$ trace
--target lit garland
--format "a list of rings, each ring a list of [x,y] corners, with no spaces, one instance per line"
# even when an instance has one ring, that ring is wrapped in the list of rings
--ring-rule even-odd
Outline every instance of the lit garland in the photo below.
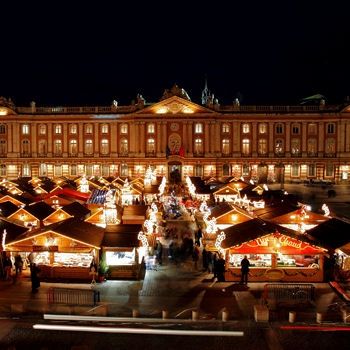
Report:
[[[147,234],[151,234],[153,233],[154,223],[153,221],[149,220],[145,220],[144,224],[145,228],[146,226]]]
[[[151,166],[149,165],[146,171],[144,181],[144,185],[151,185],[156,179],[156,168],[153,172]]]
[[[196,196],[195,190],[196,192],[196,188],[193,184],[189,176],[187,176],[186,179],[186,183],[188,187],[189,191],[190,194],[194,196],[195,194]]]
[[[325,204],[322,205],[322,210],[324,211],[324,215],[328,217],[329,215],[330,217],[330,211],[327,205]]]
[[[2,247],[3,251],[7,250],[4,248],[6,248],[5,246],[7,233],[6,229],[3,230],[2,239]]]
[[[162,196],[164,192],[166,184],[166,178],[167,177],[163,176],[162,181],[159,187],[159,195]]]
[[[226,236],[224,232],[222,230],[221,232],[217,237],[215,242],[215,246],[219,253],[223,256],[225,256],[225,248],[224,250],[221,246],[222,241],[225,240]]]
[[[149,245],[146,235],[141,231],[140,231],[138,235],[138,239],[142,242],[142,246],[144,247],[148,247]]]

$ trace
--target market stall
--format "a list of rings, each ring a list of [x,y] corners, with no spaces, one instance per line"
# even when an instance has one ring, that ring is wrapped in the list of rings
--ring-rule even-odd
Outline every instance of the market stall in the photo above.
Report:
[[[28,231],[17,237],[13,240],[7,242],[5,246],[7,250],[13,253],[20,252],[24,253],[28,261],[37,263],[40,266],[42,279],[46,279],[63,280],[68,279],[91,280],[90,267],[92,261],[98,262],[98,253],[103,237],[103,229],[91,224],[72,218],[36,230]]]
[[[314,245],[314,242],[306,236],[274,224],[258,219],[254,219],[223,230],[226,238],[221,242],[221,248],[225,249],[227,273],[226,274],[226,280],[239,281],[241,276],[240,265],[242,259],[246,255],[251,265],[249,278],[250,282],[267,281],[316,282],[320,282],[324,280],[323,266],[324,256],[327,250],[319,246]]]

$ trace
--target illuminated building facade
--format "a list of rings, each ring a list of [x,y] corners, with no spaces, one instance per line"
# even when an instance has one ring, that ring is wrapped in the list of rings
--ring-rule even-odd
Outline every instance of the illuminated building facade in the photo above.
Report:
[[[348,183],[350,168],[350,105],[329,106],[322,101],[317,105],[277,106],[261,106],[241,105],[237,100],[231,105],[221,105],[204,89],[201,105],[192,102],[186,92],[176,86],[164,92],[160,102],[148,103],[139,95],[135,104],[120,107],[116,100],[108,107],[38,107],[33,101],[30,107],[17,107],[9,100],[0,97],[0,177],[14,178],[35,176],[46,177],[107,176],[135,177],[144,176],[149,166],[160,176],[164,175],[169,178],[176,173],[183,180],[185,175],[223,178],[231,176],[254,180],[263,183],[281,182],[326,181],[337,183]]]

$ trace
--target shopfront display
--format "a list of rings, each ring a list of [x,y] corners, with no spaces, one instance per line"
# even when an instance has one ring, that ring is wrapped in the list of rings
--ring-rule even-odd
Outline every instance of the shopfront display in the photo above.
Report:
[[[241,272],[240,270],[242,257],[247,256],[250,263],[250,270],[249,281],[288,281],[311,282],[319,282],[323,281],[323,258],[326,250],[320,247],[315,246],[304,240],[302,241],[292,237],[276,232],[275,233],[254,239],[229,248],[226,252],[226,258],[228,270],[226,276],[226,280],[240,281]]]

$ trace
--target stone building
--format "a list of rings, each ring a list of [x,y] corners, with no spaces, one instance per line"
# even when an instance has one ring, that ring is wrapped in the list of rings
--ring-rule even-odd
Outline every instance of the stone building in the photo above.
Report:
[[[182,180],[186,175],[217,178],[234,177],[266,183],[279,182],[324,181],[335,183],[348,183],[350,160],[350,105],[327,105],[323,99],[318,105],[274,106],[241,105],[237,99],[230,105],[220,105],[217,99],[206,90],[202,95],[202,105],[192,102],[186,91],[175,85],[164,93],[160,101],[156,103],[147,103],[141,95],[137,95],[137,101],[131,105],[121,106],[115,101],[109,106],[77,107],[38,107],[33,101],[30,107],[18,107],[10,100],[0,97],[0,177],[11,179],[30,176],[49,177],[104,176],[138,177],[144,175],[149,166],[160,176],[164,175],[170,178],[174,171]]]

